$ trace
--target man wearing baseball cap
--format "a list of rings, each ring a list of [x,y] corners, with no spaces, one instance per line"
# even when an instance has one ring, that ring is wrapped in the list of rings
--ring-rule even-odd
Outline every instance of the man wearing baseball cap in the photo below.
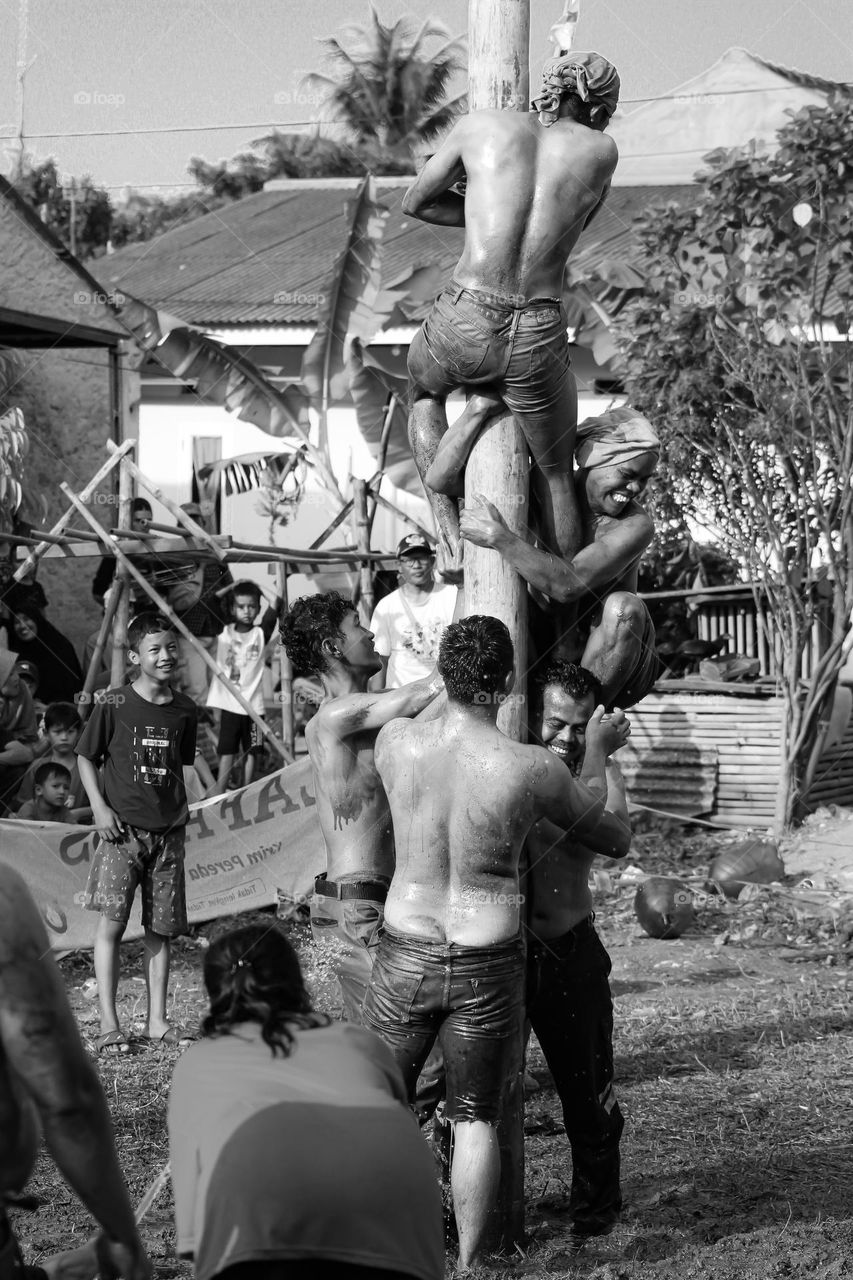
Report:
[[[425,535],[413,533],[402,538],[397,549],[397,569],[400,587],[378,602],[369,627],[374,634],[376,653],[382,658],[383,670],[374,680],[375,687],[392,689],[429,677],[435,666],[439,642],[446,627],[453,620],[458,594],[456,587],[437,583],[434,576],[434,553]]]

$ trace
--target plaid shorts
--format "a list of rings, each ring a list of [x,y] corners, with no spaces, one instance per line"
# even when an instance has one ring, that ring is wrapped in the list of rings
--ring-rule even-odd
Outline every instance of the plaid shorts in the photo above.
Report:
[[[85,907],[119,923],[127,923],[137,886],[142,889],[142,923],[145,928],[166,937],[184,935],[188,929],[184,867],[185,827],[174,828],[166,832],[152,832],[127,825],[125,837],[119,842],[100,841],[93,856],[85,893]]]

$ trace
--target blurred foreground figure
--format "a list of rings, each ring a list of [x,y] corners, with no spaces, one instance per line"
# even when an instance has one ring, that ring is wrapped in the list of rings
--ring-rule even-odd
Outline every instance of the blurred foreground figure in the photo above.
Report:
[[[170,1095],[168,1121],[179,1254],[193,1255],[198,1280],[286,1280],[290,1277],[319,1277],[323,1280],[443,1280],[444,1266],[440,1196],[432,1157],[407,1106],[403,1080],[387,1047],[372,1033],[348,1023],[336,1023],[312,1009],[296,954],[280,927],[265,918],[225,932],[213,941],[205,957],[204,980],[210,1003],[201,1041],[186,1051],[176,1066]]]
[[[107,1104],[96,1073],[81,1042],[60,975],[50,955],[46,931],[24,882],[11,868],[0,864],[0,1280],[20,1280],[47,1275],[53,1280],[92,1280],[92,1276],[124,1276],[128,1280],[149,1280],[151,1271],[139,1236],[115,1149]],[[84,1246],[47,1260],[42,1268],[24,1267],[5,1209],[19,1200],[35,1163],[41,1133],[60,1172],[102,1227],[102,1234]]]

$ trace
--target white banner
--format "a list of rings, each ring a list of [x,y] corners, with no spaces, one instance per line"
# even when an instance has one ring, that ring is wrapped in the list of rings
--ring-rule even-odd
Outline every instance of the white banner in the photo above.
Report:
[[[325,848],[316,815],[310,764],[307,757],[270,776],[226,796],[191,807],[187,835],[185,864],[189,921],[195,923],[276,903],[279,891],[291,899],[308,898],[315,875],[325,870]],[[82,905],[96,834],[92,827],[10,820],[0,821],[0,860],[14,867],[26,881],[41,911],[54,950],[63,951],[92,947],[98,915]],[[125,937],[141,937],[139,893]]]

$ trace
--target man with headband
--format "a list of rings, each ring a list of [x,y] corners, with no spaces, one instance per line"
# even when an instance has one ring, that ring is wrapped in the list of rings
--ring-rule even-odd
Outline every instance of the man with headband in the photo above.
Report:
[[[404,197],[403,212],[428,223],[465,227],[465,245],[451,281],[410,346],[408,364],[412,393],[409,434],[416,465],[425,479],[447,425],[445,398],[456,387],[488,387],[495,408],[499,398],[520,424],[535,462],[545,542],[562,556],[572,556],[580,544],[580,520],[570,472],[577,416],[577,392],[569,361],[566,316],[561,303],[565,264],[580,234],[604,200],[617,159],[616,145],[603,132],[618,102],[619,78],[615,68],[597,53],[573,53],[546,64],[543,86],[530,114],[504,110],[476,110],[457,122]],[[440,571],[458,576],[460,560],[458,503],[452,495],[427,489],[439,533]]]
[[[462,538],[497,550],[535,590],[551,599],[547,608],[531,610],[532,647],[541,660],[562,659],[581,663],[602,685],[604,706],[626,708],[638,703],[650,690],[662,668],[655,649],[654,625],[643,601],[637,595],[638,564],[654,533],[654,525],[639,500],[658,462],[660,443],[648,418],[627,406],[584,421],[577,430],[575,477],[583,523],[584,544],[574,557],[558,558],[511,532],[495,507],[479,494],[476,505],[465,509],[461,518]],[[485,411],[481,411],[480,427],[485,422]]]

